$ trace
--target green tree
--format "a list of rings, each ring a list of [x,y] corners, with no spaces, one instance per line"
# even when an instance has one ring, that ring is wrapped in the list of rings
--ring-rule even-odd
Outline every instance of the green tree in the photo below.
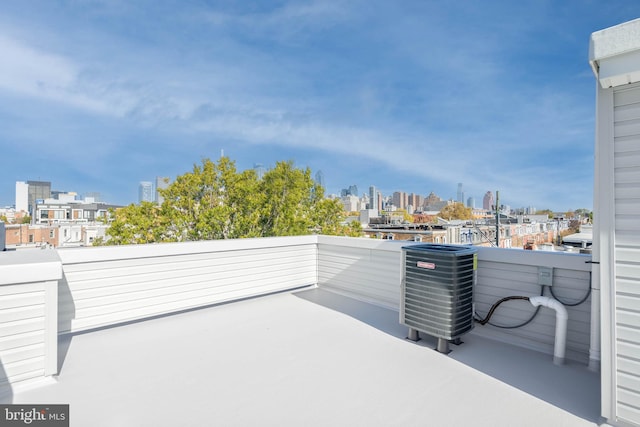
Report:
[[[407,210],[403,209],[398,209],[396,212],[397,214],[401,214],[404,222],[409,223],[413,223],[414,221],[414,217],[407,212]]]
[[[27,215],[23,216],[20,223],[23,224],[30,224],[32,219],[31,216]]]
[[[107,233],[107,244],[122,244],[221,239],[294,235],[315,233],[347,235],[362,235],[356,225],[341,226],[344,216],[340,201],[336,199],[324,199],[324,189],[314,182],[309,169],[304,170],[294,167],[293,162],[279,162],[259,180],[254,170],[238,172],[234,162],[224,156],[216,163],[204,158],[201,165],[194,165],[193,170],[180,176],[165,189],[159,190],[164,199],[162,206],[146,203],[128,206],[112,213],[113,219]]]
[[[457,202],[448,205],[443,208],[440,212],[439,217],[446,219],[458,219],[462,220],[473,219],[472,208],[466,207],[461,203]]]
[[[239,174],[234,163],[227,157],[222,157],[217,164],[208,159],[204,159],[201,166],[195,165],[192,172],[181,175],[166,189],[160,191],[164,199],[161,212],[170,220],[169,234],[174,241],[238,238],[243,237],[256,237],[260,235],[260,230],[257,224],[261,197],[255,172],[251,169]]]
[[[294,167],[293,162],[286,162],[278,162],[274,168],[266,172],[260,184],[260,192],[263,197],[260,216],[261,236],[268,236],[299,235],[308,234],[310,229],[319,226],[317,223],[318,215],[314,215],[313,211],[316,206],[325,207],[321,202],[323,195],[323,189],[314,183],[309,169],[301,170]]]
[[[158,206],[150,202],[142,202],[140,205],[132,204],[126,207],[115,210],[112,214],[113,219],[105,234],[110,238],[104,242],[101,239],[96,241],[95,245],[103,244],[114,245],[151,243],[167,241],[173,240],[167,235],[168,225],[167,218],[162,215]]]
[[[543,210],[538,210],[536,211],[536,215],[547,215],[549,219],[553,219],[554,215],[553,211],[552,211],[549,209],[545,209]]]

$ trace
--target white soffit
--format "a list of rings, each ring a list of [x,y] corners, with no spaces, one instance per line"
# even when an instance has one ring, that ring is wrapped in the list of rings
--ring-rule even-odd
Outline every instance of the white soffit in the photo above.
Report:
[[[591,35],[589,58],[592,68],[602,87],[606,88],[619,86],[640,81],[640,18],[596,32]]]

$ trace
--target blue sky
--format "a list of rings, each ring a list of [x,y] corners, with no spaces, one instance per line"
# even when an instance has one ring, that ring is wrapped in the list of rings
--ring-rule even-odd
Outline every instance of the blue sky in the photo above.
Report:
[[[433,192],[446,199],[455,198],[458,181],[480,206],[485,192],[499,190],[502,204],[562,210],[592,207],[595,81],[588,64],[588,44],[590,33],[640,16],[638,0],[588,1],[375,1],[225,1],[29,0],[3,3],[0,13],[0,141],[3,159],[0,183],[0,207],[15,202],[15,181],[46,180],[58,191],[100,192],[107,203],[136,203],[138,181],[183,174],[204,157],[216,159],[222,150],[243,170],[259,163],[269,166],[280,160],[292,160],[299,166],[323,171],[328,194],[355,184],[361,193],[373,184],[386,195],[398,190],[425,195]]]

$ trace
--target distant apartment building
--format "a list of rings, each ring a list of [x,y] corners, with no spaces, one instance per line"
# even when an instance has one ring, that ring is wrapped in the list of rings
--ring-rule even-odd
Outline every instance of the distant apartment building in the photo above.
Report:
[[[148,181],[141,181],[139,184],[138,199],[140,203],[145,202],[153,202],[154,198],[153,183]]]
[[[15,206],[18,211],[23,211],[27,212],[31,215],[33,215],[35,208],[37,202],[51,197],[51,182],[45,181],[18,181],[16,184],[16,199]]]
[[[72,202],[63,200],[51,199],[47,199],[36,206],[35,214],[32,219],[33,224],[52,224],[70,222],[82,222],[87,223],[97,221],[106,221],[108,218],[110,208],[118,208],[119,206],[102,203],[94,203],[82,201],[76,201]]]
[[[438,196],[431,192],[427,197],[424,202],[423,207],[424,212],[439,212],[445,207],[454,201],[447,201],[442,199]]]
[[[19,181],[16,182],[15,197],[15,207],[16,211],[29,212],[29,204],[28,185],[26,182]]]
[[[494,199],[493,194],[491,191],[487,191],[483,199],[483,209],[488,210],[493,210],[492,206],[494,205]]]
[[[5,224],[5,244],[7,249],[21,247],[38,247],[46,245],[55,246],[58,238],[57,227],[42,225],[20,224]]]
[[[367,193],[363,193],[361,197],[360,198],[360,202],[361,210],[363,209],[367,209],[370,205],[369,195]]]
[[[432,191],[424,200],[423,206],[428,207],[426,206],[434,205],[437,203],[442,202],[442,199],[434,193]]]
[[[51,182],[45,181],[27,181],[28,187],[29,207],[29,211],[32,216],[35,211],[35,206],[39,201],[44,200],[51,197]]]
[[[91,246],[97,238],[105,238],[108,225],[104,224],[80,224],[68,223],[66,224],[54,224],[50,225],[44,224],[35,225],[31,224],[5,224],[5,237],[4,242],[7,249],[35,248],[44,246],[65,247]]]
[[[349,195],[341,197],[341,201],[343,206],[343,210],[346,212],[359,212],[361,208],[360,200],[357,196],[353,195]]]
[[[419,208],[423,206],[423,202],[424,198],[421,196],[413,193],[408,196],[408,202],[413,208],[417,210]]]
[[[392,203],[396,208],[401,209],[406,209],[408,204],[408,197],[407,193],[399,191],[398,192],[394,192],[392,198]]]

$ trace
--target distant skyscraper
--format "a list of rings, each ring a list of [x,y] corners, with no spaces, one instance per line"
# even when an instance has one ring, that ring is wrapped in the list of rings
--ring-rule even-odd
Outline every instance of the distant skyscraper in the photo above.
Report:
[[[326,189],[325,184],[324,173],[320,170],[318,170],[315,175],[315,182],[324,189],[325,187]]]
[[[154,200],[153,183],[146,181],[141,181],[139,184],[139,203],[146,202],[153,202]]]
[[[378,192],[375,186],[370,186],[369,189],[369,209],[378,209],[379,203],[380,201],[378,196]]]
[[[469,197],[467,200],[467,207],[469,207],[473,209],[475,209],[475,199],[473,197]]]
[[[253,168],[256,173],[258,179],[261,180],[263,177],[265,173],[265,169],[263,165],[259,163],[255,163]]]
[[[422,207],[423,203],[423,197],[419,195],[412,193],[409,197],[409,202],[408,200],[409,205],[413,206],[414,210],[418,210],[417,209]]]
[[[483,199],[483,209],[488,210],[492,210],[492,205],[494,204],[494,200],[493,195],[491,191],[487,191]]]
[[[29,202],[28,185],[26,182],[18,181],[16,182],[15,201],[15,207],[16,211],[20,211],[29,212]]]
[[[407,193],[403,192],[394,192],[392,198],[392,204],[398,208],[399,209],[406,209],[408,202],[408,200]]]
[[[164,199],[158,190],[162,189],[166,189],[169,186],[170,180],[168,177],[156,177],[155,186],[155,201],[160,205],[163,203]]]
[[[457,197],[456,201],[460,203],[464,204],[464,198],[463,183],[458,183],[457,192]]]
[[[357,187],[356,185],[352,185],[347,188],[342,189],[341,192],[341,196],[350,196],[348,195],[358,196],[358,192]]]

